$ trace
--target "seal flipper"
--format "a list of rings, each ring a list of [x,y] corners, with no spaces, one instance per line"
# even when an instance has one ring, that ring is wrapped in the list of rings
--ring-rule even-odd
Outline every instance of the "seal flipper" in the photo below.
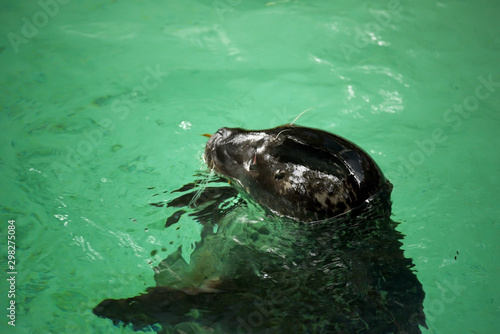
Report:
[[[152,287],[147,289],[147,293],[139,295],[135,297],[122,299],[107,299],[98,304],[93,310],[93,313],[100,317],[112,320],[114,325],[131,325],[134,330],[140,330],[155,324],[176,324],[187,321],[192,318],[188,314],[195,305],[201,305],[206,303],[209,299],[213,297],[214,293],[209,293],[202,290],[190,289],[189,293],[185,290],[178,290],[167,287]]]
[[[214,317],[219,318],[223,315],[234,319],[234,313],[238,310],[233,310],[234,303],[239,301],[244,303],[249,299],[256,299],[253,295],[246,293],[241,289],[236,287],[229,281],[219,279],[208,282],[203,288],[195,288],[175,289],[165,286],[147,288],[146,293],[131,298],[117,299],[107,299],[98,304],[93,310],[94,315],[112,320],[114,325],[118,326],[122,324],[126,326],[130,325],[133,330],[137,331],[146,329],[157,324],[161,326],[176,325],[184,322],[196,320],[201,325],[213,325]],[[218,286],[224,286],[224,290],[217,290]],[[235,324],[234,320],[231,325]]]

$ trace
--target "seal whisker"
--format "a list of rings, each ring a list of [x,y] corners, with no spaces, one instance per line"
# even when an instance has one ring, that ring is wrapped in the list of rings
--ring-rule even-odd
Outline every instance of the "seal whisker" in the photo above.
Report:
[[[292,122],[288,124],[288,126],[292,126],[304,113],[308,111],[313,110],[312,106],[311,108],[309,108],[301,112]],[[279,135],[285,131],[289,130],[290,129],[285,129],[281,131],[276,135],[275,139],[278,139]]]
[[[197,185],[198,189],[197,189],[195,194],[192,198],[190,202],[188,203],[188,207],[192,208],[195,207],[195,204],[197,200],[198,200],[205,189],[211,178],[211,177],[215,175],[215,172],[213,168],[212,169],[211,168],[207,177],[201,179],[201,180]]]
[[[285,129],[281,131],[276,135],[275,139],[278,139],[279,135],[284,132],[289,131],[289,129]]]
[[[289,125],[293,125],[304,113],[308,111],[313,110],[312,106],[311,108],[309,108],[301,112]]]

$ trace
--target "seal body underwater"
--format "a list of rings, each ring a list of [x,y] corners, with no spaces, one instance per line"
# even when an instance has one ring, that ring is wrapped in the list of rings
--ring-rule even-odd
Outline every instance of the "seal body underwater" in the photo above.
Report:
[[[176,330],[194,332],[187,324],[196,324],[210,331],[232,333],[420,333],[420,326],[426,326],[423,310],[424,291],[414,272],[411,259],[405,258],[401,245],[402,234],[395,229],[397,223],[391,220],[391,185],[369,154],[350,141],[325,131],[298,126],[287,125],[271,129],[254,131],[237,128],[220,128],[207,142],[204,155],[208,167],[230,183],[204,187],[201,198],[193,183],[178,190],[188,192],[163,205],[169,207],[183,207],[166,220],[168,226],[182,225],[180,218],[185,212],[206,227],[188,266],[195,273],[200,266],[205,268],[199,281],[190,277],[191,282],[171,281],[166,275],[174,270],[179,258],[171,255],[156,267],[156,287],[148,288],[145,294],[129,298],[104,300],[92,310],[96,315],[113,320],[114,324],[130,325],[134,330]],[[232,212],[224,203],[239,196],[235,206],[244,207],[256,202],[269,212],[258,220],[244,224],[230,216]],[[206,267],[216,268],[214,275],[206,274]],[[234,231],[241,226],[242,233],[238,234]],[[163,203],[152,203],[156,207]]]

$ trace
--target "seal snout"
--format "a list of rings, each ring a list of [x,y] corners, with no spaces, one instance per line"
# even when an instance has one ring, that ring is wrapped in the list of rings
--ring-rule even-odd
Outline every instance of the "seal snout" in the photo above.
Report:
[[[209,149],[213,149],[218,145],[220,141],[225,139],[229,137],[231,133],[231,132],[228,128],[222,127],[224,128],[221,128],[211,136],[206,145],[206,151],[207,153]]]

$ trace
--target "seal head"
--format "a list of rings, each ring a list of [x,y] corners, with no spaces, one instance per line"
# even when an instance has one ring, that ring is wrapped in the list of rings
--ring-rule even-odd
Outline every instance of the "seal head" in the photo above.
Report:
[[[220,128],[207,142],[204,155],[207,166],[231,181],[259,203],[278,215],[306,222],[328,219],[347,212],[369,200],[375,195],[388,183],[376,163],[368,154],[355,144],[343,138],[321,130],[298,126],[287,125],[265,130],[247,130],[239,128]]]

